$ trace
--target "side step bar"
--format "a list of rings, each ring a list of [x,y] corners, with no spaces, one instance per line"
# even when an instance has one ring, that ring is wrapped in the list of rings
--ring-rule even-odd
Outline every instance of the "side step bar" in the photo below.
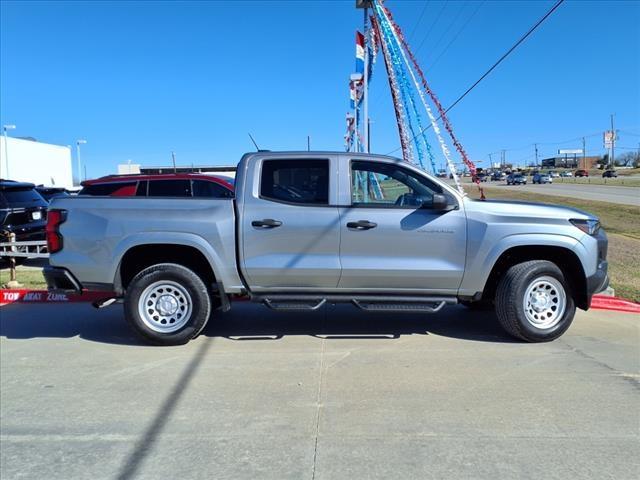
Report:
[[[288,294],[275,294],[271,295],[253,295],[250,300],[261,303],[274,310],[283,311],[303,310],[310,311],[318,310],[326,303],[350,303],[364,311],[399,311],[433,313],[440,311],[447,304],[457,304],[457,297],[429,296],[414,296],[347,295],[333,294],[323,295],[301,294],[296,295]]]

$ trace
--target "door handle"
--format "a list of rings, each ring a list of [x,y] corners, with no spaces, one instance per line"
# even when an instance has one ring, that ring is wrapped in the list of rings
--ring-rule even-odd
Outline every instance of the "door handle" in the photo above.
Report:
[[[278,227],[282,225],[282,222],[277,220],[271,219],[265,219],[261,220],[255,220],[251,222],[252,227],[263,228],[273,228]]]
[[[371,229],[377,227],[377,223],[372,222],[365,220],[359,220],[361,221],[353,222],[348,222],[347,224],[347,228],[355,229],[360,230],[366,230]]]

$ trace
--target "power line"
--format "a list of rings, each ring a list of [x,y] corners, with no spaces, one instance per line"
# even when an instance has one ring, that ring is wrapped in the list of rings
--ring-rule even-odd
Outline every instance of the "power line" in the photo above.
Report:
[[[508,50],[473,84],[456,100],[447,108],[444,111],[437,120],[441,119],[443,115],[450,111],[454,107],[465,97],[483,80],[522,43],[565,1],[563,0],[558,0],[548,12],[539,20]],[[423,133],[431,127],[431,124],[430,124],[420,131],[418,135]],[[386,154],[388,155],[401,149],[397,148]],[[416,134],[411,140],[413,141],[417,136]]]
[[[423,8],[414,27],[411,32],[408,38],[411,40],[421,22],[422,18],[423,17],[429,3],[429,0],[426,0]]]
[[[432,71],[435,66],[442,57],[465,29],[476,14],[485,2],[485,0],[481,0],[476,8],[457,32],[451,40],[445,47],[444,49],[438,56],[431,65],[424,72],[428,72]]]
[[[433,28],[437,23],[446,7],[448,3],[449,2],[444,2],[443,5],[435,19],[427,30],[427,32],[420,44],[416,49],[413,55],[417,55],[418,52],[424,44],[426,40],[429,36],[433,30]]]
[[[437,41],[434,45],[431,50],[435,51],[446,36],[456,23],[458,19],[469,2],[464,2],[459,9],[450,23]]]
[[[640,134],[635,133],[623,130],[618,130],[618,132],[623,133],[627,135],[633,136],[640,137]]]

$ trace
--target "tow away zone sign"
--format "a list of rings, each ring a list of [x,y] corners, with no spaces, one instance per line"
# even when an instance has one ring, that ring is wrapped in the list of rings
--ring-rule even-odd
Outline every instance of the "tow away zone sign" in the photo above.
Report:
[[[0,306],[15,302],[26,303],[63,303],[86,302],[90,302],[114,296],[108,292],[84,292],[80,295],[76,294],[54,293],[43,290],[9,289],[0,289]]]

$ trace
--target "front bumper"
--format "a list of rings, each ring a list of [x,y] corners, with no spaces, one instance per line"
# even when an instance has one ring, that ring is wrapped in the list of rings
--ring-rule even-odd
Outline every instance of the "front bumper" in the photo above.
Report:
[[[607,274],[608,267],[608,263],[605,259],[599,262],[598,267],[594,275],[587,277],[587,292],[589,299],[589,303],[590,303],[592,296],[604,290],[608,287],[609,283],[608,272]]]
[[[606,289],[609,285],[607,256],[608,252],[608,240],[605,232],[601,229],[595,237],[597,244],[597,267],[594,274],[586,278],[586,289],[588,304],[590,306],[592,296]]]
[[[49,290],[58,293],[74,293],[78,294],[82,293],[82,286],[74,276],[67,269],[60,267],[45,266],[43,269],[43,273]]]

